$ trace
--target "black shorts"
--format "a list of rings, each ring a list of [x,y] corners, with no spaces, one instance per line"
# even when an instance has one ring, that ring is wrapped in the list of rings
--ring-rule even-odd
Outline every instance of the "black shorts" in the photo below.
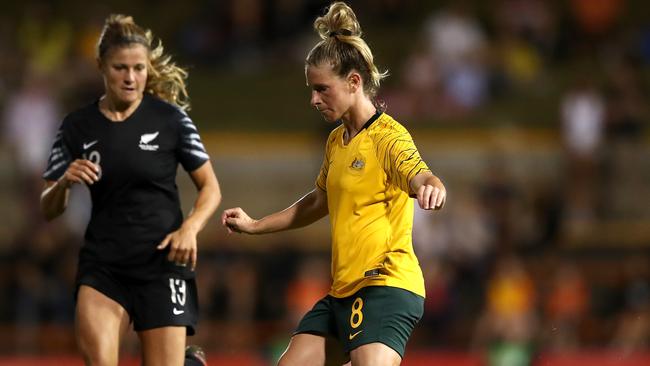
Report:
[[[319,301],[302,319],[295,334],[304,333],[335,337],[341,344],[342,349],[346,354],[362,345],[376,342],[384,344],[393,349],[403,358],[407,341],[415,326],[423,315],[424,303],[424,298],[409,291],[395,287],[383,286],[370,286],[361,289],[351,296],[343,298],[336,298],[329,295]]]
[[[129,315],[135,331],[141,331],[170,326],[185,326],[187,330],[187,335],[194,335],[198,317],[198,299],[195,279],[182,279],[173,274],[153,280],[139,280],[115,273],[102,265],[84,263],[80,264],[77,276],[77,293],[81,285],[86,285],[100,292],[121,305]]]

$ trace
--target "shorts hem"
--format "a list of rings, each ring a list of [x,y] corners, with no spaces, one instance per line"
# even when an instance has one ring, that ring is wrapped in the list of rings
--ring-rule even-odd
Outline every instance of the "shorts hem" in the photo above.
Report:
[[[133,323],[133,317],[128,307],[119,299],[114,298],[108,293],[106,289],[102,289],[96,284],[92,283],[92,281],[84,280],[82,279],[77,283],[75,293],[75,305],[78,299],[78,294],[81,286],[87,286],[100,293],[121,306],[129,316],[129,323]]]
[[[313,330],[297,330],[293,332],[292,336],[298,335],[301,334],[307,334],[311,335],[325,337],[330,336],[332,335],[326,332]]]
[[[134,327],[134,332],[139,332],[162,328],[171,327],[182,327],[186,328],[186,334],[187,336],[191,336],[195,335],[196,331],[196,326],[195,325],[181,324],[165,324],[161,325],[150,325],[139,327]]]
[[[380,343],[385,345],[393,350],[397,353],[398,353],[402,360],[404,357],[404,351],[400,351],[401,346],[397,346],[397,345],[389,341],[382,340],[378,339],[380,340],[371,340],[363,341],[358,344],[353,345],[348,349],[344,349],[344,353],[348,354],[354,350],[362,346],[374,343]]]

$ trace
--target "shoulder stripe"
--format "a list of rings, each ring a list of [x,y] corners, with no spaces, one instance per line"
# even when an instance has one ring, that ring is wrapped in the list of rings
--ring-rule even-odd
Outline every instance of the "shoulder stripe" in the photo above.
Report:
[[[197,128],[192,124],[190,123],[183,123],[183,125],[182,127],[195,132],[198,132]]]
[[[205,151],[205,147],[204,146],[200,141],[201,140],[195,140],[185,139],[183,140],[184,144],[200,149],[203,151]]]
[[[44,173],[44,176],[48,176],[69,162],[67,161],[61,161],[53,166]]]
[[[197,131],[197,130],[192,120],[188,117],[185,117],[181,119],[181,122],[184,127]]]
[[[209,155],[205,152],[200,150],[195,149],[183,148],[182,151],[183,151],[192,155],[193,155],[202,159],[209,159]]]
[[[57,153],[53,153],[50,159],[53,163],[59,160],[64,157],[64,153],[63,152],[59,152]]]

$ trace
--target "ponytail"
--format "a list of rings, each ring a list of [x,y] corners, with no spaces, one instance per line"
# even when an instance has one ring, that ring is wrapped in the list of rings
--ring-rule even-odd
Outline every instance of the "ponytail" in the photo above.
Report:
[[[371,50],[365,41],[361,38],[362,34],[360,25],[353,10],[346,4],[342,2],[333,2],[325,14],[314,21],[314,28],[322,40],[309,52],[306,61],[307,65],[317,66],[328,62],[338,76],[345,77],[350,71],[355,70],[359,72],[364,82],[364,93],[374,99],[379,89],[381,80],[388,76],[388,71],[380,72],[375,64]]]

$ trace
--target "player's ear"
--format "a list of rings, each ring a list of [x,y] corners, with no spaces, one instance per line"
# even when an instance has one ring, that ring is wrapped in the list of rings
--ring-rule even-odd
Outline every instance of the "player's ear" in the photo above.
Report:
[[[353,93],[357,91],[362,85],[362,81],[361,77],[359,73],[355,71],[351,71],[348,75],[347,79],[350,90]]]

